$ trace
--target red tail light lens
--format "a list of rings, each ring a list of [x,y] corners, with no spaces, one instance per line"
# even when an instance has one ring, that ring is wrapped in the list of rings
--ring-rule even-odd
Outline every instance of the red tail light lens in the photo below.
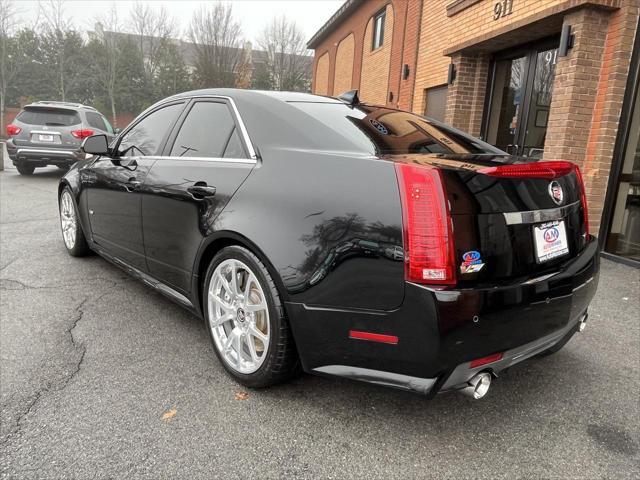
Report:
[[[409,164],[395,164],[400,189],[403,213],[405,260],[405,276],[408,281],[425,284],[437,284],[452,285],[456,284],[455,261],[451,219],[441,171],[435,168]]]
[[[8,136],[12,136],[16,135],[20,133],[22,129],[16,125],[10,124],[6,126],[6,131]]]
[[[575,172],[581,192],[581,200],[583,212],[584,220],[585,234],[589,235],[590,231],[589,228],[589,224],[587,204],[586,192],[584,183],[582,175],[580,170],[578,166],[574,165],[575,169]]]
[[[575,165],[569,162],[561,161],[549,161],[547,162],[536,162],[524,164],[498,165],[500,166],[483,168],[478,170],[478,172],[489,176],[505,178],[531,178],[554,179],[568,174],[574,169]]]
[[[94,131],[90,129],[81,129],[79,130],[75,130],[70,133],[76,138],[81,139],[94,135]]]

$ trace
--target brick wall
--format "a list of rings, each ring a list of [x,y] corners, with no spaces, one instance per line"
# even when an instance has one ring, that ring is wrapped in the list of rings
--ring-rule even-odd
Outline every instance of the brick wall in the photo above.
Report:
[[[391,55],[393,34],[394,30],[394,7],[390,4],[386,6],[386,14],[384,32],[384,41],[382,46],[374,50],[372,48],[374,25],[374,21],[373,17],[369,19],[365,32],[363,45],[362,62],[362,71],[360,83],[360,98],[368,102],[380,104],[386,104],[389,81]]]
[[[336,54],[334,78],[333,93],[338,95],[347,91],[352,90],[354,54],[355,42],[353,33],[351,33],[341,40],[337,48]]]
[[[319,58],[315,64],[315,69],[313,91],[320,95],[325,95],[330,94],[329,85],[329,73],[330,69],[329,60],[329,52],[327,52]]]
[[[475,136],[480,136],[487,85],[489,66],[489,56],[481,54],[468,54],[458,53],[453,56],[451,60],[456,69],[456,77],[454,83],[448,87],[445,122],[455,126]]]

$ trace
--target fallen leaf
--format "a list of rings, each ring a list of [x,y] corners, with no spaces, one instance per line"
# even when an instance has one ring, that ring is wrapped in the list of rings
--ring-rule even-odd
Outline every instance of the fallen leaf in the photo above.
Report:
[[[178,410],[174,408],[167,411],[163,414],[162,419],[167,422],[171,421],[172,418],[176,415],[177,411]]]
[[[235,400],[244,400],[248,399],[249,395],[247,392],[242,391],[235,393]]]

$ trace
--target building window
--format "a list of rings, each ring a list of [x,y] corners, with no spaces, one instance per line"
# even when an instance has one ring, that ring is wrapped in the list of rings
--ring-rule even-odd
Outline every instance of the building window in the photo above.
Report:
[[[425,108],[425,116],[439,121],[444,122],[447,97],[447,85],[431,88],[425,90],[425,99],[426,103]]]
[[[372,49],[374,50],[381,47],[384,42],[384,30],[386,15],[386,9],[385,9],[374,17],[374,21],[373,42]]]

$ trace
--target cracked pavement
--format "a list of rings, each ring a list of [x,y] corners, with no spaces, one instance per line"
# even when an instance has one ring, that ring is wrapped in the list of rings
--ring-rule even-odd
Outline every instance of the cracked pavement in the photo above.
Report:
[[[527,362],[497,380],[486,398],[478,402],[456,394],[441,395],[430,401],[413,394],[358,383],[305,376],[279,388],[249,392],[246,400],[236,400],[236,394],[245,390],[228,377],[216,360],[202,322],[99,257],[73,258],[65,253],[57,219],[56,187],[61,174],[57,169],[38,169],[33,177],[20,177],[8,163],[0,176],[0,468],[1,478],[246,478],[250,477],[343,478],[640,478],[640,271],[603,260],[600,287],[591,309],[588,328],[556,355]]]

